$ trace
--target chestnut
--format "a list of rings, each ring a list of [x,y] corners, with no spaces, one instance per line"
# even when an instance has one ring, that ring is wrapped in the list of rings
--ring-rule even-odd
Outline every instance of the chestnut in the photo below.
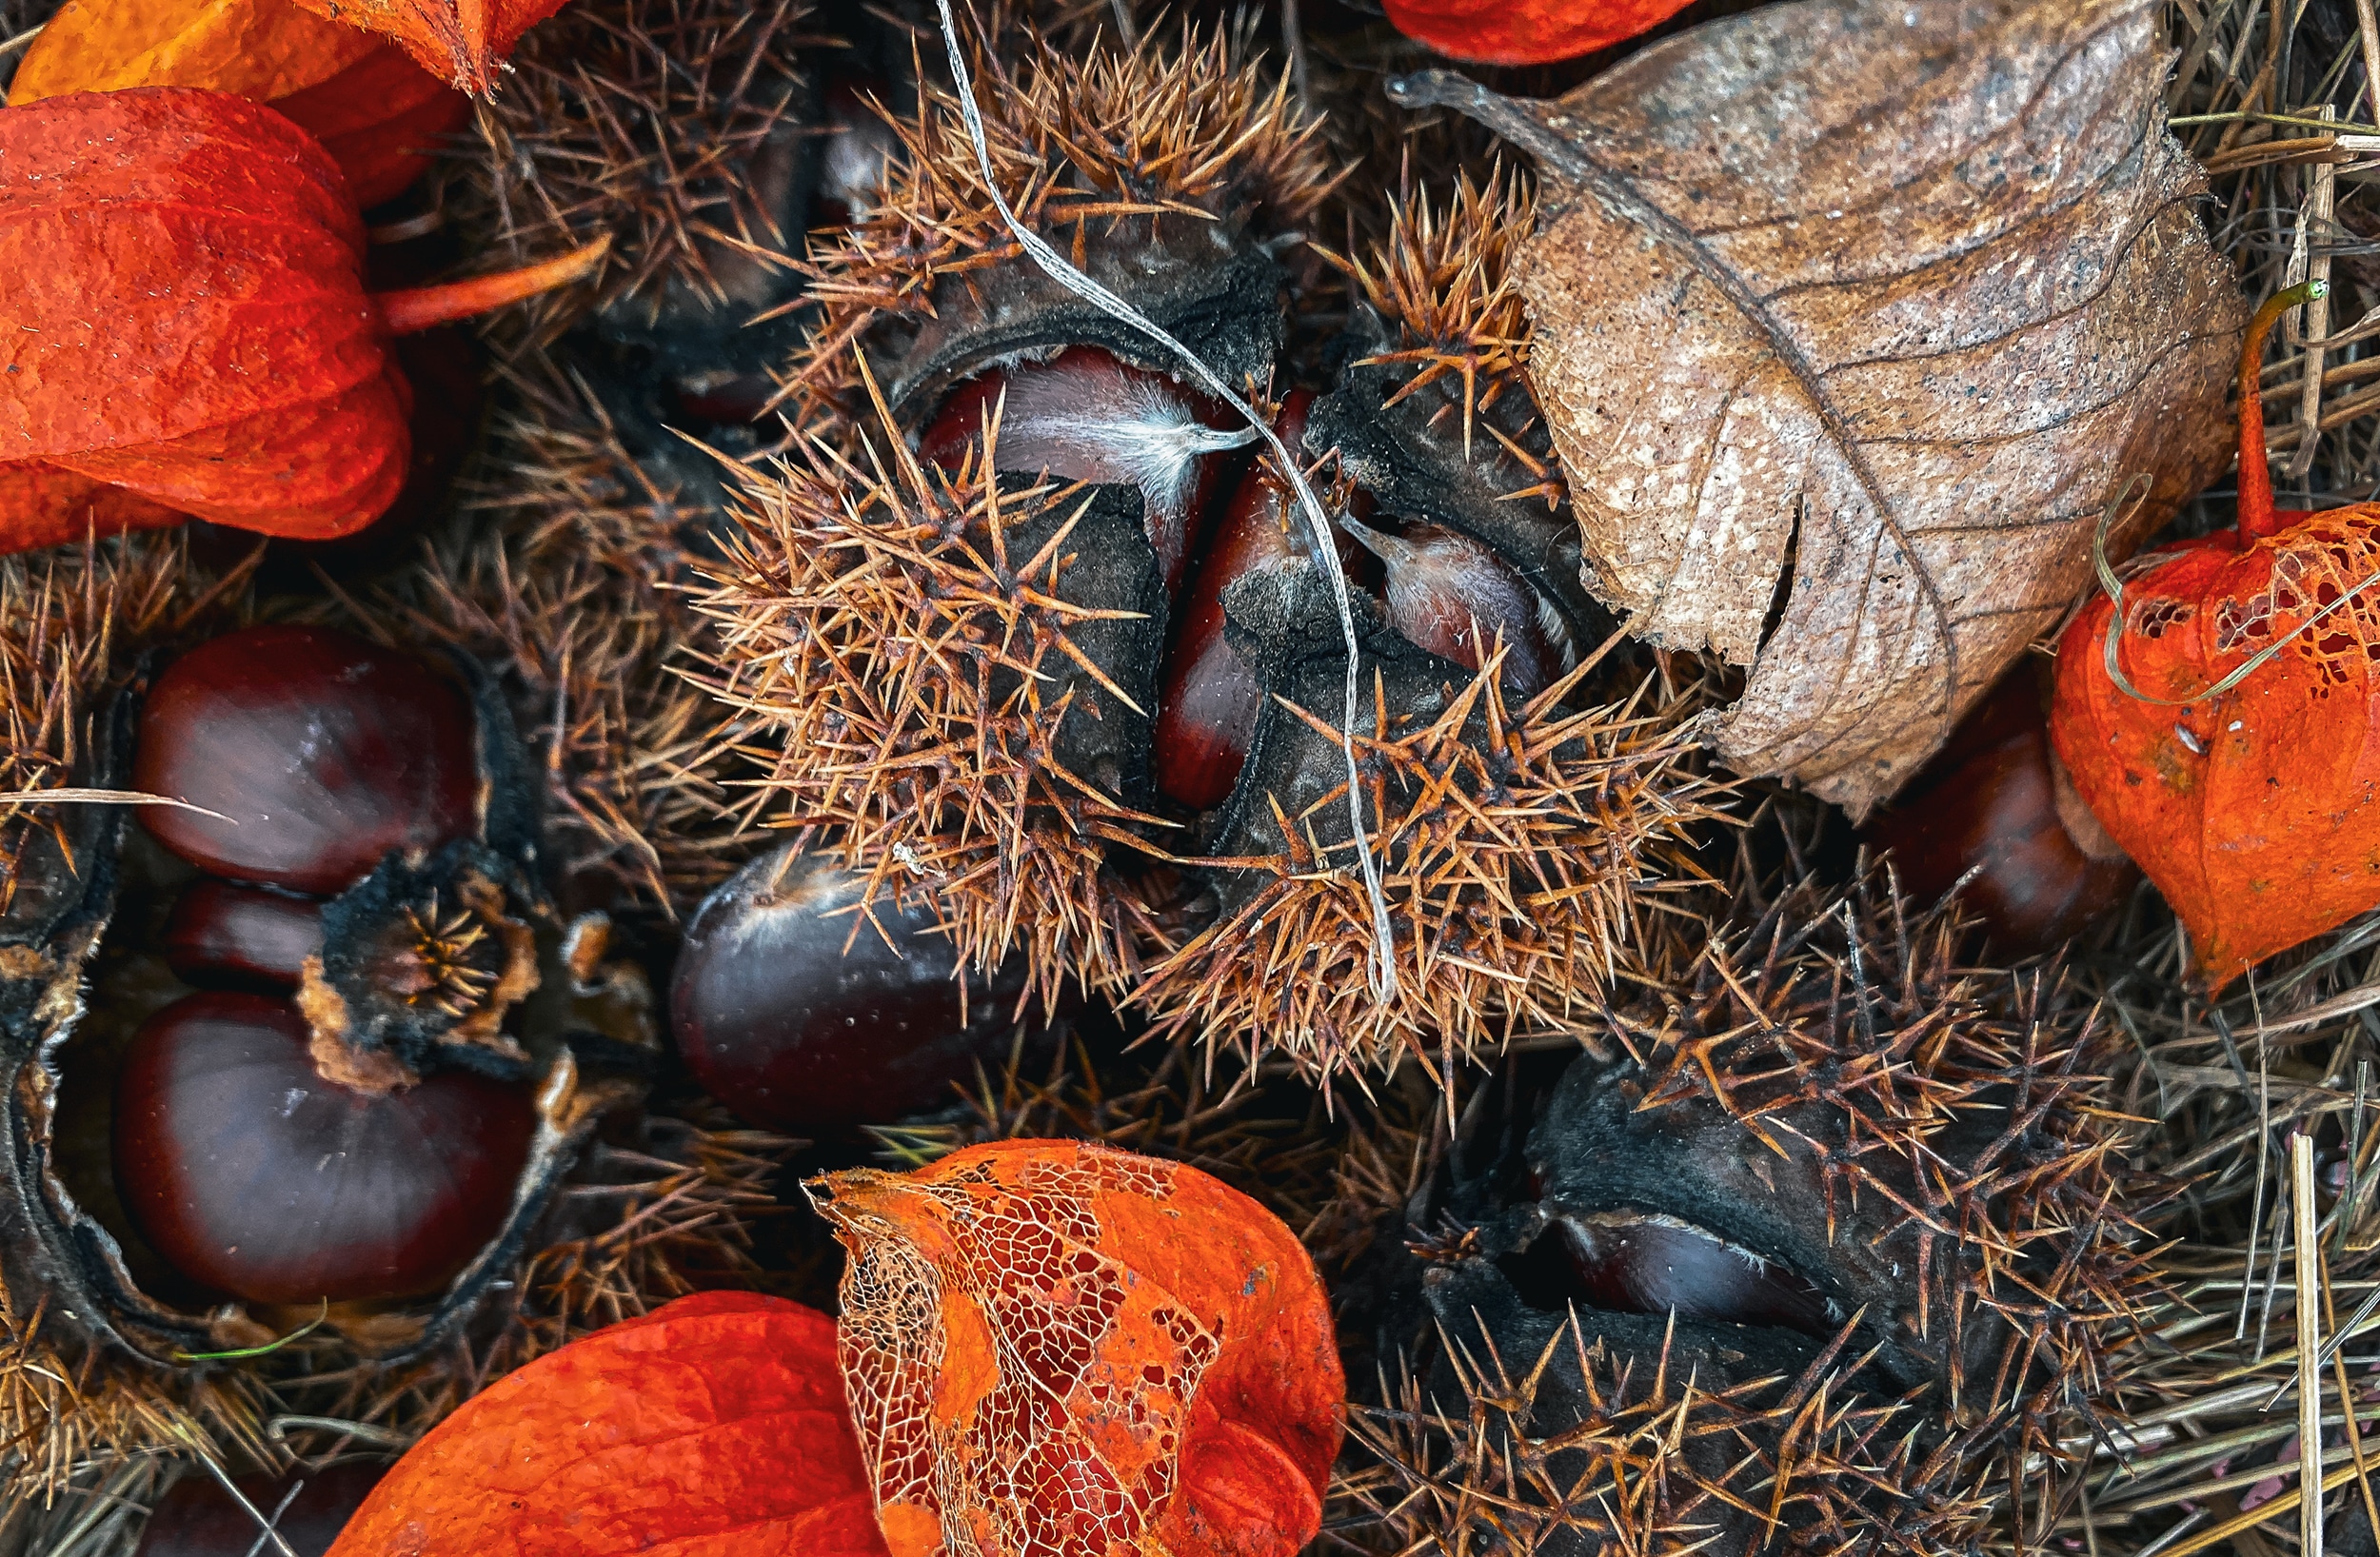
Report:
[[[1784,1327],[1823,1342],[1840,1328],[1842,1317],[1814,1283],[1788,1268],[1724,1240],[1689,1222],[1668,1215],[1624,1211],[1557,1216],[1561,1244],[1583,1299],[1598,1311],[1619,1313],[1662,1314],[1741,1325]]]
[[[954,1085],[972,1075],[976,1062],[1006,1054],[1014,1028],[1022,970],[1004,970],[1001,978],[961,977],[952,941],[936,932],[937,915],[925,906],[896,910],[881,900],[863,916],[866,882],[823,857],[785,848],[752,861],[705,900],[689,926],[671,986],[671,1026],[680,1053],[699,1081],[739,1116],[759,1127],[798,1132],[836,1133],[892,1120],[948,1100]]]
[[[1498,679],[1520,699],[1535,696],[1576,662],[1576,650],[1560,613],[1490,546],[1455,529],[1417,523],[1398,534],[1376,529],[1345,515],[1342,527],[1385,565],[1385,615],[1390,625],[1411,642],[1466,669],[1479,671],[1500,643],[1504,653]]]
[[[118,1191],[144,1235],[179,1271],[213,1290],[267,1305],[391,1299],[434,1291],[465,1268],[504,1226],[536,1131],[537,1115],[525,1090],[457,1070],[377,1094],[327,1079],[309,1055],[308,1024],[288,1003],[251,994],[208,991],[174,1002],[144,1024],[126,1054],[115,1090],[113,1145]]]
[[[2069,781],[2049,740],[2045,714],[2034,678],[2021,667],[1971,712],[1945,745],[1886,809],[1868,820],[1862,834],[1873,849],[1887,850],[1903,887],[1914,901],[1934,902],[1967,879],[1959,897],[2003,955],[2019,956],[2048,952],[2123,905],[2141,875],[2095,819]]]
[[[203,808],[146,806],[139,819],[167,849],[216,876],[314,893],[337,892],[355,882],[391,852],[424,851],[472,830],[479,795],[472,710],[464,694],[414,657],[326,629],[268,625],[225,634],[180,657],[158,678],[143,711],[133,763],[134,787]]]
[[[307,958],[320,955],[323,946],[322,905],[315,900],[204,877],[184,891],[169,913],[162,936],[162,951],[174,976],[194,986],[289,990],[299,986]]]
[[[1243,765],[1264,700],[1259,678],[1227,643],[1222,596],[1227,587],[1247,575],[1311,555],[1311,533],[1289,490],[1261,462],[1241,476],[1191,578],[1175,641],[1167,655],[1153,738],[1152,774],[1160,793],[1195,811],[1210,811],[1226,799]],[[1300,449],[1314,392],[1299,388],[1285,397],[1275,425],[1278,434],[1292,450]],[[1355,548],[1341,542],[1341,562],[1351,575],[1357,574]]]
[[[1143,522],[1158,555],[1167,595],[1179,596],[1215,483],[1220,452],[1246,443],[1250,437],[1224,407],[1164,375],[1133,365],[1096,346],[1072,345],[1042,361],[1022,361],[986,372],[959,384],[944,400],[920,438],[920,457],[954,466],[982,440],[987,423],[997,416],[996,469],[1099,483],[1136,486],[1144,500]]]
[[[297,1557],[324,1557],[387,1468],[378,1465],[350,1462],[320,1469],[301,1468],[280,1476],[242,1476],[233,1483],[249,1506],[272,1522],[272,1529]],[[157,1501],[131,1557],[244,1557],[279,1548],[263,1543],[255,1519],[209,1474],[195,1472],[184,1474]]]

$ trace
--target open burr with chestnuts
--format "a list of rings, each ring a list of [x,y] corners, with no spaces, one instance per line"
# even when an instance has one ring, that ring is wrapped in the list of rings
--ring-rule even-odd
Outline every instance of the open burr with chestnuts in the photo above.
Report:
[[[1093,305],[1018,250],[954,99],[931,89],[908,120],[881,202],[811,262],[819,322],[787,387],[805,433],[792,456],[750,481],[726,560],[708,570],[714,687],[764,733],[768,802],[786,823],[816,828],[871,901],[938,916],[964,965],[987,973],[1021,956],[1031,997],[1079,985],[1227,1052],[1285,1054],[1314,1076],[1559,1026],[1583,976],[1627,957],[1617,883],[1708,807],[1660,719],[1607,706],[1616,684],[1589,680],[1609,625],[1578,583],[1576,533],[1517,366],[1524,325],[1501,261],[1530,218],[1510,184],[1401,206],[1378,257],[1348,267],[1372,321],[1336,382],[1299,385],[1309,359],[1290,349],[1290,294],[1332,274],[1303,234],[1333,182],[1314,124],[1259,67],[1190,29],[1071,58],[1027,36],[982,101],[993,175],[1014,216],[1175,344]],[[1267,416],[1299,483],[1226,393]],[[1361,849],[1350,827],[1349,761],[1360,776]]]
[[[4,1271],[10,1291],[46,1294],[59,1324],[169,1370],[289,1328],[291,1313],[318,1317],[389,1365],[423,1350],[466,1322],[524,1244],[599,1119],[642,1095],[657,1042],[643,973],[613,956],[601,915],[564,918],[543,884],[537,781],[487,672],[460,653],[386,645],[328,627],[258,625],[155,637],[136,660],[84,641],[83,692],[94,735],[75,762],[89,787],[156,803],[74,807],[52,828],[16,827],[5,936],[10,1153]]]

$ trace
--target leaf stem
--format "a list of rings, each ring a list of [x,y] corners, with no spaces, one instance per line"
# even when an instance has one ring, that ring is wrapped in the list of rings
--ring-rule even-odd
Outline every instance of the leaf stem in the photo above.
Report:
[[[554,259],[510,270],[426,286],[373,294],[388,334],[407,334],[461,320],[573,283],[593,271],[608,252],[611,238],[607,236]]]
[[[2246,332],[2240,361],[2241,400],[2238,414],[2238,531],[2243,543],[2276,534],[2260,387],[2261,365],[2271,327],[2290,309],[2329,296],[2330,286],[2326,280],[2311,279],[2269,297],[2253,315]]]

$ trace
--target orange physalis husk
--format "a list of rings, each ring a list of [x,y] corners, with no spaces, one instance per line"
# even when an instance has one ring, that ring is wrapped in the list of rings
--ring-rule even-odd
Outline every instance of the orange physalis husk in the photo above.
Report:
[[[1385,0],[1386,16],[1400,32],[1450,57],[1482,64],[1533,65],[1571,59],[1644,33],[1685,8],[1689,0]]]
[[[863,1467],[836,1370],[834,1321],[799,1304],[758,1294],[720,1291],[684,1297],[645,1316],[612,1326],[535,1360],[479,1393],[419,1442],[373,1490],[331,1547],[331,1557],[583,1557],[587,1553],[665,1551],[673,1557],[883,1557]]]
[[[361,27],[393,39],[427,71],[474,97],[491,98],[506,60],[527,29],[559,11],[567,0],[300,0],[307,9],[324,17]]]
[[[962,1552],[1002,1557],[1160,1553],[1172,1557],[1290,1557],[1319,1530],[1322,1493],[1341,1437],[1344,1387],[1328,1304],[1310,1257],[1286,1227],[1254,1202],[1196,1169],[1081,1142],[1011,1139],[962,1150],[911,1174],[862,1169],[825,1175],[804,1186],[851,1256],[842,1285],[841,1353],[854,1418],[875,1476],[879,1519],[894,1557]]]
[[[2118,601],[2103,594],[2079,614],[2061,640],[2051,734],[2079,795],[2111,835],[2149,876],[2190,930],[2199,978],[2218,989],[2252,965],[2380,904],[2380,593],[2368,587],[2380,568],[2380,505],[2359,504],[2316,513],[2273,511],[2257,382],[2266,332],[2286,309],[2320,294],[2311,282],[2269,300],[2250,328],[2241,365],[2238,528],[2159,547],[2127,568],[2121,594],[2122,628],[2112,652],[2108,638]]]
[[[363,224],[339,172],[318,145],[280,114],[240,97],[185,88],[71,94],[0,113],[0,274],[10,277],[10,330],[0,334],[0,551],[15,551],[188,515],[268,534],[320,540],[356,531],[388,508],[407,473],[409,389],[387,351],[387,337],[452,321],[572,280],[601,262],[602,243],[529,269],[376,297],[363,289]]]
[[[69,0],[29,48],[9,89],[8,102],[16,107],[72,92],[178,85],[234,93],[273,107],[320,141],[340,167],[359,206],[370,207],[402,192],[427,167],[439,137],[457,127],[468,111],[468,100],[416,66],[397,46],[372,33],[325,19],[287,0]]]

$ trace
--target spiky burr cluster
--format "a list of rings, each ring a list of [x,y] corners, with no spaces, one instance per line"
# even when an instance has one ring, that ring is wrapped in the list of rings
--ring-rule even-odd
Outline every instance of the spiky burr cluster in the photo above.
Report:
[[[781,463],[748,483],[739,537],[703,599],[718,633],[710,687],[745,722],[772,824],[824,830],[878,897],[932,901],[976,967],[1023,954],[1044,1002],[1074,981],[1252,1065],[1273,1053],[1319,1079],[1417,1054],[1437,1067],[1519,1035],[1564,1031],[1613,979],[1713,798],[1672,736],[1688,699],[1636,697],[1635,670],[1594,664],[1571,525],[1520,377],[1527,329],[1507,268],[1531,217],[1517,182],[1463,183],[1444,207],[1408,197],[1377,255],[1349,270],[1390,333],[1315,410],[1300,462],[1339,447],[1359,456],[1314,469],[1328,504],[1377,550],[1405,543],[1353,522],[1368,500],[1523,604],[1490,632],[1465,598],[1438,609],[1485,667],[1425,652],[1395,617],[1354,600],[1364,841],[1381,861],[1394,979],[1368,969],[1379,925],[1359,868],[1342,750],[1347,640],[1292,503],[1240,523],[1285,532],[1201,624],[1155,518],[1160,489],[1118,450],[1139,437],[1101,397],[1181,390],[1169,351],[1085,305],[1029,261],[996,205],[956,101],[927,89],[878,207],[810,264],[817,325],[782,396],[804,427]],[[1288,318],[1279,252],[1332,187],[1311,124],[1227,46],[1189,32],[1068,59],[1037,42],[975,50],[992,173],[1020,223],[1187,342],[1212,368],[1268,406]],[[1228,641],[1258,681],[1244,775],[1226,804],[1197,814],[1151,778],[1161,674],[1192,633]],[[1038,452],[1002,470],[1002,410],[1016,412]],[[1052,447],[1077,461],[1078,486],[1030,476]],[[1232,440],[1180,409],[1188,433]],[[982,407],[951,397],[988,382]],[[1470,463],[1474,428],[1493,458]]]
[[[565,876],[604,901],[606,887],[646,906],[687,909],[741,859],[723,768],[732,738],[724,709],[684,679],[703,626],[685,595],[693,555],[707,549],[711,509],[679,482],[673,463],[634,457],[595,398],[542,358],[530,357],[505,371],[488,455],[467,502],[474,522],[427,547],[426,565],[385,585],[376,615],[394,615],[501,669],[526,743],[543,759],[550,844]]]
[[[461,213],[467,224],[523,253],[544,253],[607,234],[614,239],[598,297],[650,327],[667,307],[751,313],[780,301],[780,279],[802,255],[795,186],[805,147],[801,0],[765,0],[751,6],[710,0],[604,0],[577,7],[528,34],[515,55],[504,89],[481,108],[480,129],[487,148],[470,162],[476,182]]]
[[[2011,1475],[2028,1455],[2053,1449],[2044,1427],[2107,1390],[2111,1352],[2126,1345],[2145,1267],[2135,1218],[2152,1186],[2123,1174],[2124,1122],[2101,1097],[2117,1037],[2069,998],[2053,967],[2001,974],[1959,966],[1957,924],[1943,913],[1916,917],[1874,877],[1846,899],[1796,886],[1736,937],[1714,936],[1691,969],[1682,1008],[1616,1022],[1615,1036],[1644,1070],[1642,1110],[1716,1114],[1781,1157],[1806,1156],[1815,1165],[1829,1236],[1857,1224],[1871,1244],[1908,1242],[1915,1248],[1901,1339],[1940,1355],[1949,1389],[1985,1445],[2013,1430]],[[1973,1368],[1977,1343],[1994,1354],[1990,1370]]]
[[[1807,1336],[1576,1302],[1564,1316],[1517,1298],[1495,1265],[1513,1228],[1486,1225],[1433,1253],[1455,1261],[1430,1277],[1447,1350],[1437,1383],[1410,1378],[1350,1425],[1378,1458],[1348,1489],[1392,1537],[1463,1551],[1494,1531],[1519,1549],[1684,1553],[1731,1533],[1790,1550],[1920,1554],[1969,1548],[2003,1501],[2050,1508],[2072,1444],[2092,1441],[2139,1350],[2141,1319],[2159,1292],[2137,1218],[2157,1189],[2124,1176],[2125,1125],[2101,1099],[2110,1037],[2066,997],[2053,970],[1999,975],[1958,967],[1952,922],[1913,918],[1873,883],[1845,899],[1796,887],[1749,922],[1717,928],[1656,995],[1609,1021],[1610,1061],[1581,1060],[1529,1139],[1528,1168],[1544,1197],[1524,1218],[1553,1239],[1595,1199],[1718,1222],[1737,1204],[1769,1220],[1770,1242],[1815,1252],[1795,1275],[1828,1299],[1827,1319]]]
[[[1140,612],[1085,602],[1114,570],[1082,524],[1092,504],[1042,485],[1008,490],[985,463],[951,473],[921,467],[894,432],[886,441],[895,475],[872,443],[857,459],[821,448],[751,488],[744,528],[702,602],[718,625],[716,696],[768,729],[766,784],[793,819],[836,830],[848,867],[870,877],[870,899],[929,892],[944,910],[962,958],[988,971],[1023,949],[1046,1005],[1070,975],[1096,989],[1124,985],[1151,931],[1106,864],[1106,845],[1153,836],[1165,826],[1123,802],[1111,736],[1146,715],[1147,686],[1136,698],[1097,666],[1122,647],[1153,665],[1155,653]]]
[[[1383,999],[1365,967],[1375,929],[1370,903],[1353,868],[1343,780],[1288,811],[1271,790],[1253,832],[1275,851],[1223,861],[1227,912],[1151,969],[1134,998],[1156,1014],[1159,1032],[1195,1034],[1255,1063],[1261,1053],[1280,1054],[1325,1082],[1339,1070],[1388,1070],[1407,1053],[1449,1065],[1520,1035],[1568,1030],[1614,980],[1618,949],[1641,938],[1637,918],[1658,912],[1656,856],[1711,815],[1705,791],[1675,771],[1681,754],[1663,719],[1616,705],[1570,710],[1578,674],[1513,708],[1493,665],[1438,699],[1375,672],[1355,747],[1393,927],[1398,987]],[[1287,710],[1313,741],[1337,744],[1333,704],[1315,699]]]
[[[1101,274],[1087,246],[1096,239],[1154,243],[1160,233],[1220,223],[1266,233],[1289,232],[1318,209],[1334,184],[1313,122],[1296,109],[1285,78],[1270,82],[1222,36],[1202,41],[1185,26],[1176,48],[1154,33],[1128,53],[1102,47],[1073,59],[996,20],[989,30],[1014,33],[1021,46],[1006,50],[976,41],[977,95],[999,191],[1030,228]],[[864,418],[866,404],[851,350],[855,344],[916,330],[942,339],[1013,320],[1016,300],[993,296],[994,269],[1006,266],[1010,288],[1026,266],[992,198],[956,100],[947,90],[925,89],[913,118],[893,124],[900,142],[882,205],[815,258],[808,271],[820,320],[788,388]],[[887,384],[897,404],[908,384]]]

